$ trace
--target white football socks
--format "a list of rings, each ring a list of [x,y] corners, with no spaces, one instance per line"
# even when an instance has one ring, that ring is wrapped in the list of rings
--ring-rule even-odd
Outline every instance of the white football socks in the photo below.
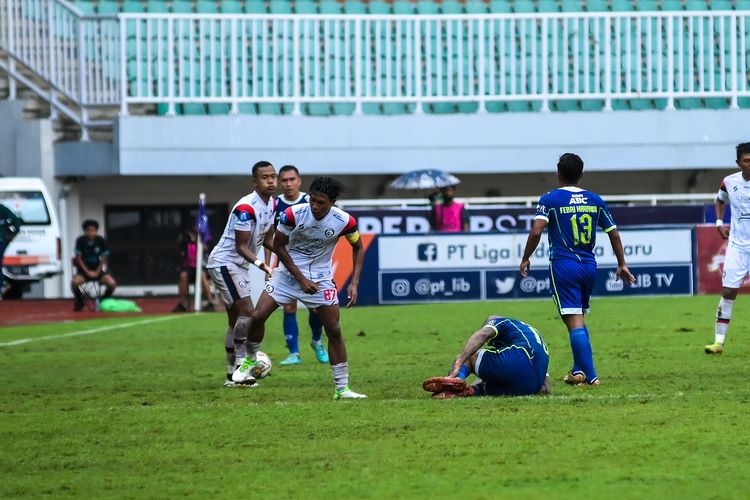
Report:
[[[336,390],[340,390],[344,388],[348,385],[348,362],[344,362],[332,366],[333,377],[335,382]]]
[[[715,326],[715,342],[723,345],[728,330],[729,324],[731,320],[734,303],[736,301],[725,299],[722,297],[719,302]]]

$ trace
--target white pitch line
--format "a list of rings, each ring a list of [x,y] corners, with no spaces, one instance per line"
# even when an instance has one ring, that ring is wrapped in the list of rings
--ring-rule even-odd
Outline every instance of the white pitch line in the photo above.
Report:
[[[86,335],[135,326],[165,321],[180,318],[185,316],[165,316],[167,317],[152,318],[144,320],[107,326],[55,335],[19,339],[10,342],[0,343],[0,347],[9,347],[29,343],[34,341],[51,340],[62,338]]]

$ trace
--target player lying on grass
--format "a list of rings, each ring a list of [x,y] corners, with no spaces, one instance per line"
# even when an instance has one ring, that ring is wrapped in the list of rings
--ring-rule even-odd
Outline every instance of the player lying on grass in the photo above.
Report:
[[[347,353],[339,322],[340,314],[337,289],[333,279],[332,255],[339,238],[343,237],[351,244],[354,267],[350,283],[347,289],[347,309],[356,304],[359,284],[364,257],[363,247],[354,217],[333,205],[344,187],[332,177],[317,177],[309,187],[309,203],[297,204],[290,207],[281,215],[272,246],[282,265],[267,282],[251,318],[248,336],[245,343],[247,347],[247,357],[235,371],[231,379],[236,383],[253,382],[252,369],[256,363],[256,355],[264,336],[264,325],[269,316],[279,307],[294,301],[302,302],[308,309],[315,309],[323,325],[328,341],[329,356],[335,385],[334,399],[358,399],[367,397],[350,389]]]
[[[438,399],[487,395],[494,396],[506,395],[517,396],[536,394],[548,394],[550,390],[547,372],[549,361],[549,353],[547,347],[538,331],[531,326],[519,320],[497,316],[490,316],[479,330],[475,331],[468,340],[463,351],[457,356],[448,377],[433,377],[423,383],[423,389],[433,393],[432,397]],[[465,380],[472,372],[482,379],[468,387]]]

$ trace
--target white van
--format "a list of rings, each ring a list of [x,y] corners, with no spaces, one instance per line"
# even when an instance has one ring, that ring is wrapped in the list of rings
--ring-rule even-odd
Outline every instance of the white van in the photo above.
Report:
[[[18,234],[6,249],[2,264],[2,272],[18,286],[26,282],[36,281],[62,273],[60,230],[57,215],[46,187],[40,178],[0,177],[0,202],[18,215],[24,221]]]

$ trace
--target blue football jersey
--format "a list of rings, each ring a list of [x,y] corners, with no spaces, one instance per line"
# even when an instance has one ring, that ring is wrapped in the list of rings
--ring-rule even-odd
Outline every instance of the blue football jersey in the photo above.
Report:
[[[594,251],[597,226],[608,232],[616,228],[615,222],[610,213],[605,202],[595,193],[575,187],[562,187],[547,193],[541,197],[537,206],[535,218],[547,220],[550,251],[550,260],[565,258],[580,261],[595,261]]]
[[[533,327],[522,321],[510,318],[502,317],[495,317],[486,322],[484,326],[492,328],[497,334],[487,342],[487,347],[491,349],[500,350],[513,346],[525,348],[531,357],[536,352],[543,352],[548,353],[547,347],[538,331]]]
[[[296,201],[290,202],[286,201],[283,195],[277,197],[277,202],[275,218],[275,226],[278,226],[280,216],[285,212],[288,207],[302,203],[308,203],[309,199],[307,194],[301,191]]]

